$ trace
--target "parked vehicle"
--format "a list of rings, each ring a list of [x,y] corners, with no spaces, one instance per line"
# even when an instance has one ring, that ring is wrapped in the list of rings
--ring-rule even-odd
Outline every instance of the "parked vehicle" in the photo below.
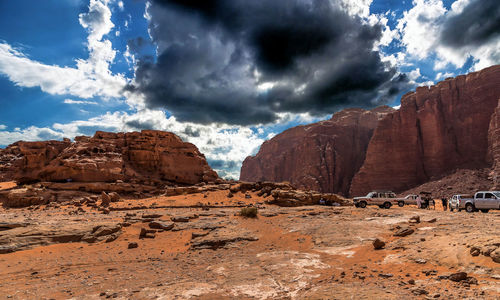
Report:
[[[455,210],[460,211],[463,209],[465,209],[465,201],[468,199],[473,199],[473,196],[469,194],[456,194],[458,195],[453,195],[449,200],[449,207],[452,212]]]
[[[491,209],[500,209],[500,191],[480,191],[475,194],[473,198],[468,198],[458,197],[462,195],[454,195],[451,201],[456,209],[460,210],[465,209],[468,213],[479,211],[486,213]]]
[[[399,198],[397,201],[399,207],[403,207],[405,205],[415,205],[417,204],[416,200],[418,196],[413,194],[409,194],[411,195],[408,195],[403,198]]]
[[[398,204],[398,199],[394,193],[389,191],[374,191],[369,193],[363,197],[355,197],[353,200],[356,207],[364,208],[368,205],[377,205],[381,208],[389,209],[393,205]]]

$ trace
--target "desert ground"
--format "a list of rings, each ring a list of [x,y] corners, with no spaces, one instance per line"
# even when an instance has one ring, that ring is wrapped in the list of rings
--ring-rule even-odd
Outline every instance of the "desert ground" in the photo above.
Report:
[[[124,199],[110,204],[108,212],[77,203],[67,203],[32,206],[27,208],[0,208],[0,299],[315,299],[498,299],[500,295],[500,263],[493,261],[500,250],[500,211],[491,211],[487,214],[443,211],[439,205],[433,210],[422,210],[415,207],[394,207],[390,209],[322,206],[282,207],[266,204],[266,198],[259,197],[256,192],[239,193],[228,199],[228,190],[173,196],[162,196],[143,199]],[[258,208],[257,218],[239,216],[241,208],[250,205]],[[374,242],[377,238],[386,244],[379,249],[375,249]],[[12,187],[12,183],[2,183],[2,188]]]

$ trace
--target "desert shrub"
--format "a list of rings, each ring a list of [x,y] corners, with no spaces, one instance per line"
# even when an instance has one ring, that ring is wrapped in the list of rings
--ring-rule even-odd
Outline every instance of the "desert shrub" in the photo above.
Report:
[[[255,207],[245,207],[240,210],[240,215],[244,217],[251,218],[255,218],[257,217],[258,209]]]

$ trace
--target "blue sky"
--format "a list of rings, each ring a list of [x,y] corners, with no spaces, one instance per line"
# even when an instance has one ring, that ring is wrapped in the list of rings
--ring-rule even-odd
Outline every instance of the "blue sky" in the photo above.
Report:
[[[331,95],[324,99],[299,95],[318,83],[292,73],[283,64],[293,60],[295,67],[307,60],[309,68],[327,66],[341,69],[347,48],[339,52],[336,42],[328,42],[324,50],[296,48],[290,60],[264,61],[273,54],[272,44],[260,44],[246,37],[258,25],[245,25],[246,16],[235,18],[241,28],[230,28],[220,16],[224,16],[224,10],[213,13],[168,3],[176,1],[98,0],[18,0],[0,2],[0,148],[19,140],[38,140],[72,138],[78,135],[92,135],[96,130],[131,131],[145,128],[172,131],[185,140],[196,144],[221,176],[237,178],[243,158],[257,151],[262,142],[288,128],[329,118],[339,108],[353,106],[371,107],[381,104],[397,106],[402,95],[420,85],[431,85],[445,78],[478,70],[500,62],[500,41],[497,29],[481,40],[465,42],[454,39],[454,26],[459,26],[466,11],[473,12],[494,2],[487,0],[417,0],[413,1],[379,0],[330,0],[332,14],[306,13],[305,17],[319,20],[321,28],[339,26],[344,32],[358,34],[365,28],[374,33],[368,42],[361,39],[351,43],[351,48],[375,61],[360,73],[383,72],[372,89]],[[172,82],[181,82],[192,90],[200,89],[198,73],[212,67],[220,76],[199,93],[170,89]],[[194,38],[197,46],[216,42],[211,56],[193,59],[183,55],[191,50]],[[229,65],[223,76],[217,66],[225,63],[224,53],[230,50],[243,52],[243,62]],[[290,99],[272,98],[281,88],[292,85],[297,94]],[[218,6],[238,10],[237,1]],[[256,5],[245,10],[255,12],[256,21],[261,19]],[[309,44],[303,36],[285,39]],[[342,22],[329,19],[337,10]],[[494,10],[489,16],[494,20],[499,20]],[[387,93],[397,83],[397,93]],[[180,48],[181,52],[171,55],[174,47]],[[232,87],[225,91],[228,78]],[[257,79],[248,76],[250,68]],[[272,2],[261,0],[263,7]],[[467,22],[474,22],[469,12]],[[395,79],[405,77],[404,84]],[[339,77],[339,73],[334,73],[330,79]],[[379,69],[368,69],[375,64]]]

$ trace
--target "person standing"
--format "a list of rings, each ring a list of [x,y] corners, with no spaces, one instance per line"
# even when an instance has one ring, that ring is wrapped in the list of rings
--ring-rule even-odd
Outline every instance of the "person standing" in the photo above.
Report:
[[[417,206],[417,208],[421,209],[419,208],[421,208],[421,204],[422,200],[420,195],[418,195],[416,200]]]
[[[447,211],[447,199],[445,198],[441,198],[443,209],[443,211]]]

